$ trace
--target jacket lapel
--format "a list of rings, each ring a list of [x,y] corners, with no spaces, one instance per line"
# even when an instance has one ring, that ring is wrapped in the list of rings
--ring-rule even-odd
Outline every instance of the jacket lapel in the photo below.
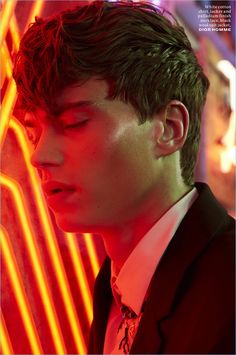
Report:
[[[224,209],[218,203],[207,186],[203,184],[196,184],[199,194],[199,196],[183,220],[163,256],[153,277],[150,287],[150,292],[140,324],[139,328],[131,348],[131,354],[150,353],[162,353],[165,339],[163,338],[161,327],[164,320],[170,317],[175,308],[179,293],[183,291],[187,278],[185,278],[190,267],[196,261],[199,254],[204,252],[204,250],[211,241],[215,233],[225,221],[227,215]]]
[[[112,299],[112,294],[110,286],[110,259],[106,258],[103,264],[95,283],[94,292],[94,300],[95,298],[94,307],[94,321],[92,327],[92,344],[90,344],[90,350],[89,348],[90,353],[99,354],[103,354],[103,348],[105,336],[107,322],[111,303]]]

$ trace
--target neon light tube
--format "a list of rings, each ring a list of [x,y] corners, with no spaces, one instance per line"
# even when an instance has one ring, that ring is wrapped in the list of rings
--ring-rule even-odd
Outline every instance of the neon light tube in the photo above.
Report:
[[[0,229],[1,245],[3,253],[3,257],[7,266],[7,269],[13,289],[18,306],[25,328],[29,341],[33,354],[39,354],[43,353],[39,338],[30,308],[30,306],[25,293],[22,281],[13,250],[10,243],[9,238],[6,232],[2,228]]]
[[[20,144],[25,161],[27,169],[28,170],[37,207],[44,232],[47,237],[45,238],[54,269],[65,307],[65,309],[69,322],[76,346],[79,353],[86,353],[86,347],[76,310],[70,290],[70,289],[60,252],[57,242],[54,230],[53,229],[43,194],[40,188],[40,181],[35,171],[30,162],[30,153],[26,138],[23,132],[23,128],[16,120],[12,119],[10,122],[10,126],[14,131]]]
[[[100,268],[100,264],[97,257],[96,251],[93,240],[92,234],[88,233],[84,233],[85,241],[89,256],[89,257],[91,264],[94,276],[94,280],[95,279],[98,273]]]
[[[58,354],[65,354],[66,352],[60,327],[55,310],[51,297],[48,286],[46,281],[47,279],[43,269],[42,264],[37,246],[30,222],[25,200],[23,194],[19,185],[17,182],[3,174],[0,177],[0,182],[3,186],[9,190],[13,197],[16,208],[24,235],[27,248],[31,259],[32,265],[36,278],[44,307],[50,327],[55,347]]]
[[[0,328],[0,332],[1,336],[0,339],[0,346],[1,344],[0,352],[4,355],[14,354],[14,353],[11,342],[6,325],[2,312],[1,311]]]
[[[79,249],[76,245],[76,235],[72,233],[65,233],[66,238],[68,246],[69,246],[70,255],[73,263],[74,269],[78,284],[81,290],[82,297],[84,302],[86,312],[89,324],[91,324],[93,316],[92,305],[92,299],[91,295],[86,276],[85,277],[86,273],[84,269]]]

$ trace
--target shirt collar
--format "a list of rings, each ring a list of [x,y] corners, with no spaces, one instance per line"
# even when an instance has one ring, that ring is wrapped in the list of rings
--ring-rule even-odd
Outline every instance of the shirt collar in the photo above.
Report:
[[[166,212],[143,237],[129,256],[122,267],[118,275],[115,275],[113,262],[111,265],[111,283],[113,290],[113,294],[117,302],[120,302],[133,310],[138,315],[140,314],[143,302],[145,298],[151,279],[160,260],[183,218],[197,197],[198,195],[196,188],[194,188]]]

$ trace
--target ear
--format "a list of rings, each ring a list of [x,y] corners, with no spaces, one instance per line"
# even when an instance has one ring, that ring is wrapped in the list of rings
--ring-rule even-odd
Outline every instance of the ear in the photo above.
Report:
[[[177,100],[171,100],[167,105],[161,112],[157,114],[156,119],[155,126],[155,131],[154,135],[156,151],[157,156],[162,156],[169,155],[181,149],[185,142],[187,136],[189,124],[189,115],[187,109],[183,103]]]

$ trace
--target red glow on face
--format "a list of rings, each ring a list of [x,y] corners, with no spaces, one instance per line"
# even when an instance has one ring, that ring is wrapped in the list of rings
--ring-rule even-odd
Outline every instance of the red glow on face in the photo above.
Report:
[[[150,132],[152,125],[149,121],[140,126],[138,118],[132,106],[117,100],[112,101],[107,99],[109,87],[105,81],[94,78],[81,85],[66,88],[57,99],[58,114],[53,117],[40,108],[33,113],[27,113],[25,120],[25,124],[29,137],[33,136],[33,144],[31,162],[39,172],[43,185],[47,184],[46,192],[48,205],[54,213],[58,224],[62,229],[71,232],[99,232],[109,225],[120,225],[137,214],[137,210],[143,205],[143,199],[156,183],[156,179],[150,143]],[[50,191],[50,184],[53,185]]]
[[[16,99],[16,88],[12,75],[12,65],[13,57],[18,49],[20,36],[19,27],[24,33],[29,23],[34,21],[36,15],[40,17],[42,9],[48,7],[45,1],[38,0],[33,2],[5,1],[2,7],[1,39],[3,44],[2,49],[3,60],[1,68],[2,90],[2,105],[0,131],[0,141],[2,150],[1,169],[1,175],[5,174],[5,181],[1,180],[1,223],[5,226],[1,230],[1,253],[2,257],[1,280],[1,318],[0,322],[1,344],[1,353],[6,354],[52,353],[86,353],[86,345],[92,317],[92,307],[91,290],[101,262],[104,257],[104,250],[101,240],[90,235],[84,237],[80,235],[68,236],[59,230],[48,210],[37,173],[30,163],[30,153],[33,149],[29,145],[22,127],[12,116]],[[68,7],[67,1],[63,6]]]

